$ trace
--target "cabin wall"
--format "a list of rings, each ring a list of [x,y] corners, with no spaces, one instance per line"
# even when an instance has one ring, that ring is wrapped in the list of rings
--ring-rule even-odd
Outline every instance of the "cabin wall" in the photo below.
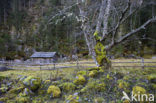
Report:
[[[32,58],[32,62],[37,63],[52,63],[56,61],[52,58]]]

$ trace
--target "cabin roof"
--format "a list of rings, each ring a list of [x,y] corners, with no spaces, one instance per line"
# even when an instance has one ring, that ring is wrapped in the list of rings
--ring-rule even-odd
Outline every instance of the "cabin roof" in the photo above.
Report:
[[[34,52],[36,53],[32,54],[31,58],[51,58],[55,56],[56,52]]]

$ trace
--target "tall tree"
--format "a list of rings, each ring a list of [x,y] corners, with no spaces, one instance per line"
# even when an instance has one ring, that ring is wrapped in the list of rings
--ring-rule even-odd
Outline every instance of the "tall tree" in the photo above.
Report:
[[[146,5],[142,3],[144,3],[143,0],[102,0],[98,1],[101,3],[95,3],[95,1],[85,0],[78,0],[78,2],[81,20],[82,22],[82,29],[84,32],[84,33],[88,47],[91,52],[92,56],[95,61],[97,61],[98,66],[100,66],[104,68],[109,68],[111,63],[107,57],[107,52],[112,49],[112,48],[118,44],[119,44],[133,35],[142,30],[146,29],[146,26],[150,24],[152,22],[156,21],[156,17],[148,18],[148,20],[142,24],[135,28],[130,29],[127,33],[123,34],[120,36],[118,36],[118,31],[121,25],[125,23],[126,21],[130,20],[129,18],[133,16],[136,12],[137,11],[141,9],[141,8]],[[90,15],[89,12],[91,12],[87,9],[86,8],[93,10]],[[93,5],[96,5],[97,8],[94,8]],[[88,1],[90,1],[90,4],[87,4]],[[91,14],[93,14],[96,13],[96,16]],[[94,28],[95,24],[96,26],[96,28]],[[93,41],[94,41],[94,43],[90,43]],[[94,33],[91,32],[95,31],[94,32]],[[97,7],[99,6],[100,8]]]

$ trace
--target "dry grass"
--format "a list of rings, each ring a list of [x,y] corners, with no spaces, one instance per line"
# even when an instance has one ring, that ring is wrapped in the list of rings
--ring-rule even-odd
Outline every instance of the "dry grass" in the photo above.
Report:
[[[26,70],[12,70],[0,72],[0,75],[3,76],[11,77],[13,79],[17,79],[19,75],[20,77],[21,75],[24,76],[33,76],[42,78],[44,80],[49,79],[53,79],[57,77],[64,76],[68,76],[72,74],[74,74],[75,70],[74,68],[64,68],[66,69],[56,70],[49,70],[51,71],[47,70],[36,71]]]
[[[18,69],[21,70],[21,69],[24,70],[22,69],[27,70],[41,70],[39,69],[43,70],[47,69],[45,70],[52,70],[56,68],[70,68],[77,67],[77,62],[75,61],[71,61],[73,62],[56,63],[55,65],[51,64],[46,65],[48,64],[42,65],[41,66],[39,65],[29,66],[25,65],[21,65],[11,66],[10,68]],[[142,66],[142,60],[140,59],[114,59],[116,60],[112,60],[112,62],[122,62],[120,63],[112,63],[112,66]],[[86,68],[91,66],[92,67],[96,66],[94,62],[92,62],[94,61],[90,59],[88,60],[84,60],[78,61],[78,66],[81,67]],[[144,62],[156,62],[156,59],[144,59]],[[156,63],[144,63],[144,66],[156,66]],[[136,63],[121,63],[123,62],[138,62]]]
[[[79,61],[79,69],[75,68],[77,67],[64,68],[60,69],[55,69],[55,71],[53,65],[49,65],[41,66],[42,67],[38,66],[14,66],[13,68],[19,69],[17,70],[13,70],[0,72],[0,75],[4,76],[8,76],[12,78],[16,78],[20,75],[31,76],[29,75],[34,76],[41,77],[43,80],[55,78],[58,76],[71,77],[72,79],[71,75],[72,75],[78,71],[81,70],[86,70],[87,66],[95,66],[95,64],[82,64],[85,62],[94,62],[90,60],[82,60],[84,61]],[[141,68],[126,68],[127,65],[128,66],[137,66],[142,64],[140,63],[123,63],[125,64],[121,63],[116,63],[112,65],[115,66],[122,66],[124,65],[125,67],[116,68],[114,68],[123,72],[128,72],[129,70],[136,69],[140,69],[141,71]],[[117,60],[112,60],[112,62],[141,62],[141,60],[137,59],[115,59]],[[63,66],[76,66],[76,64],[64,63],[66,64],[60,64],[56,65],[56,67]],[[156,62],[156,59],[145,59],[145,62]],[[156,66],[156,64],[154,63],[147,63],[144,65],[149,66]],[[40,69],[41,67],[41,71]],[[45,69],[47,70],[44,70]]]

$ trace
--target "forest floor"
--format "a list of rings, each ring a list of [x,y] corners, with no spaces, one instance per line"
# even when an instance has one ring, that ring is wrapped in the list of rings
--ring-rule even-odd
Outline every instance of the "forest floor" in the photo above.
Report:
[[[142,65],[141,59],[116,59],[111,62],[119,62],[114,64],[116,66],[124,66],[122,67],[117,67],[110,70],[104,70],[100,68],[93,67],[89,68],[84,68],[88,66],[95,66],[95,64],[90,64],[86,65],[82,68],[82,66],[70,68],[64,68],[52,70],[47,70],[36,68],[34,69],[39,69],[34,71],[30,70],[22,69],[23,68],[16,70],[11,70],[0,72],[0,102],[3,101],[2,103],[101,103],[104,101],[108,103],[130,103],[125,100],[121,101],[122,95],[123,97],[122,91],[127,92],[130,96],[131,91],[139,91],[142,93],[150,93],[156,95],[156,68],[152,67],[144,67],[146,68],[138,67],[125,67],[128,66],[133,66]],[[143,64],[146,66],[156,66],[156,59],[145,59],[144,62],[149,62]],[[94,62],[91,60],[83,60],[78,62],[80,64],[86,62]],[[72,66],[76,64],[70,64],[75,62],[70,62],[69,65],[66,62],[65,65],[66,66]],[[33,84],[33,80],[39,80],[40,82],[37,81]],[[52,86],[52,90],[50,90],[50,86]],[[37,86],[32,88],[32,85]],[[128,63],[130,62],[137,62],[135,63]],[[125,62],[124,64],[121,62]]]

